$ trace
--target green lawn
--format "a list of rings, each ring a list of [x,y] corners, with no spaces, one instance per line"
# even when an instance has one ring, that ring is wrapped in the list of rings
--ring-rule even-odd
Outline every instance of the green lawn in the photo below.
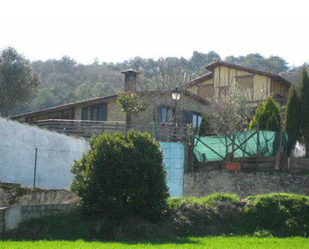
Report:
[[[309,248],[309,239],[299,238],[265,238],[243,237],[207,237],[203,238],[192,238],[168,240],[155,240],[144,242],[129,241],[119,242],[87,242],[82,240],[74,241],[4,241],[0,241],[0,249],[6,249],[8,248],[13,249],[22,248],[37,249],[50,248],[61,249],[72,248],[76,249],[81,248],[85,249],[108,248],[122,249],[159,248],[164,248],[168,249],[173,248],[198,248],[221,249],[248,248],[252,249],[259,248],[265,248],[269,249],[276,248],[289,248],[293,249],[302,248]]]

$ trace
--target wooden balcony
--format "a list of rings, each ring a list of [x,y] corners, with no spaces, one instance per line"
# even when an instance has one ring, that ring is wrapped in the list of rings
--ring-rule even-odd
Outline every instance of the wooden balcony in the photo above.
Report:
[[[156,137],[157,140],[162,141],[182,141],[186,140],[187,134],[187,124],[179,124],[176,126],[173,124],[156,124],[154,127],[154,124],[149,122],[136,125],[132,126],[127,125],[125,122],[109,121],[102,121],[80,120],[54,119],[48,119],[46,120],[42,120],[32,123],[33,124],[39,127],[69,135],[75,135],[88,138],[95,135],[99,135],[103,133],[127,132],[130,130],[138,130],[142,132],[148,132],[152,135]]]
[[[90,137],[94,135],[98,135],[104,133],[127,132],[131,128],[124,122],[118,122],[102,121],[80,120],[55,119],[54,119],[50,119],[46,120],[42,120],[32,123],[39,127],[62,133],[71,135],[72,134],[84,137]]]

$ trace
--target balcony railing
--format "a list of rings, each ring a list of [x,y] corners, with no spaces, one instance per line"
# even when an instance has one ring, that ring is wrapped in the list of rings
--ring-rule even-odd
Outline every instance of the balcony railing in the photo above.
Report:
[[[125,122],[121,122],[99,121],[77,120],[55,119],[49,119],[47,120],[41,120],[34,123],[37,126],[61,133],[69,134],[73,134],[84,137],[90,137],[94,135],[98,135],[104,133],[126,132],[131,128]]]
[[[47,119],[34,122],[33,124],[39,127],[54,131],[65,134],[72,135],[77,135],[83,137],[90,137],[94,135],[98,135],[104,133],[127,132],[130,130],[138,130],[144,132],[146,131],[155,136],[156,139],[160,141],[181,141],[186,140],[187,132],[187,124],[179,124],[175,126],[174,124],[154,124],[149,122],[147,123],[142,123],[131,126],[126,124],[125,122],[109,121],[102,121],[80,120],[54,119]]]

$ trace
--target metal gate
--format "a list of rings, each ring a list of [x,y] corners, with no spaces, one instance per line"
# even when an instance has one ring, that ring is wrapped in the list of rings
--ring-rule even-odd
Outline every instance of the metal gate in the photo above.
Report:
[[[170,193],[171,197],[178,197],[183,195],[184,168],[184,146],[182,143],[172,142],[160,142],[161,148],[163,149],[164,155],[164,162],[165,168],[167,172],[167,184],[170,189]]]

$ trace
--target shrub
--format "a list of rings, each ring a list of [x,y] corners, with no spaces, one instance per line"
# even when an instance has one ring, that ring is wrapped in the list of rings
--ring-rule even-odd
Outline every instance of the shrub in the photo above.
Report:
[[[90,143],[91,149],[84,155],[80,161],[75,161],[71,171],[75,176],[71,186],[71,190],[77,193],[81,198],[81,206],[83,210],[89,213],[103,213],[112,216],[121,216],[129,214],[136,214],[153,219],[157,218],[166,208],[166,201],[169,196],[168,189],[166,183],[166,172],[163,165],[163,154],[158,143],[147,133],[132,131],[127,134],[118,133],[112,134],[103,134],[97,137],[91,138]]]
[[[255,231],[257,228],[269,231],[274,231],[281,235],[301,235],[303,236],[308,235],[309,223],[309,197],[301,195],[281,193],[275,193],[273,194],[261,195],[246,197],[249,201],[245,208],[244,223],[248,230],[249,231]]]
[[[208,115],[204,115],[202,118],[200,126],[198,130],[198,135],[201,136],[212,136],[213,134],[210,121],[210,116]]]
[[[249,125],[249,130],[256,129],[257,123],[259,124],[259,129],[262,130],[276,131],[280,131],[281,126],[281,122],[280,109],[275,101],[270,97],[268,97],[265,103],[260,103],[256,109],[256,113],[254,117],[251,121]]]

